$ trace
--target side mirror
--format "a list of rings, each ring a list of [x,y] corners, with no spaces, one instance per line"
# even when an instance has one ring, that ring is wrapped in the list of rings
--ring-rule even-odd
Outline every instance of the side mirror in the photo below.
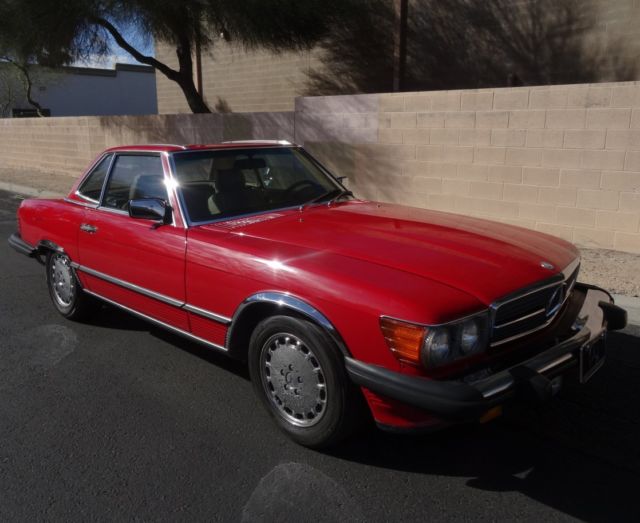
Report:
[[[129,201],[129,216],[133,218],[153,220],[160,223],[159,225],[172,223],[172,209],[164,200],[151,198],[146,198],[144,199],[135,199]]]

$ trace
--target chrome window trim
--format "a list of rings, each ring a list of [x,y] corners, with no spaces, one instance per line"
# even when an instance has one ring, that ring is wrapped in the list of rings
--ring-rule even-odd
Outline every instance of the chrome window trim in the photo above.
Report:
[[[159,147],[176,147],[180,148],[184,150],[188,149],[188,147],[184,145],[179,144],[161,143],[150,143],[152,144],[147,144],[144,146]],[[144,150],[138,149],[132,149],[132,151],[145,152]]]
[[[167,160],[168,169],[165,174],[166,178],[171,182],[170,185],[174,199],[181,217],[184,229],[187,229],[191,224],[186,211],[186,207],[183,201],[181,192],[179,189],[179,183],[177,178],[175,175],[175,168],[173,160],[173,153],[165,152],[164,155]]]
[[[295,210],[299,209],[300,205],[296,205],[287,207],[274,209],[241,214],[220,218],[210,220],[200,221],[193,221],[189,220],[189,225],[191,226],[210,225],[225,222],[233,221],[238,220],[249,217],[256,216],[273,213]],[[320,204],[314,204],[315,206]]]
[[[104,193],[106,182],[110,175],[114,162],[115,154],[111,152],[106,152],[99,157],[91,166],[87,171],[78,185],[78,187],[74,193],[77,196],[98,206],[102,200]],[[102,185],[99,199],[98,200],[85,196],[80,192],[80,188],[95,171],[96,167],[108,156],[110,156],[110,160],[107,169]]]
[[[296,146],[298,145],[287,140],[271,140],[267,139],[263,140],[257,139],[253,139],[249,140],[230,140],[221,142],[221,144],[255,144],[262,144],[260,143],[272,145],[291,146]]]
[[[243,147],[234,147],[232,148],[216,147],[214,143],[211,147],[192,149],[187,148],[180,151],[170,151],[166,153],[172,156],[194,153],[210,152],[229,151],[242,151]],[[296,149],[303,149],[300,145],[295,144],[287,145],[266,145],[261,147],[254,144],[248,143],[246,149],[256,150],[257,149],[262,150],[287,148]],[[237,143],[246,143],[245,141]],[[231,143],[229,142],[221,142],[224,143]]]
[[[96,207],[99,203],[99,200],[96,200],[92,198],[86,196],[79,192],[81,191],[77,190],[76,190],[74,194],[80,198],[89,202],[96,205]]]
[[[95,209],[97,208],[97,204],[92,204],[79,201],[71,199],[72,198],[65,197],[63,201],[67,203],[69,203],[89,208]],[[73,193],[76,194],[78,193]]]
[[[118,209],[101,205],[95,208],[98,210],[107,212],[120,215],[129,216],[128,212],[121,209]]]
[[[163,179],[165,182],[167,193],[167,204],[171,205],[170,189],[166,182],[171,179],[165,169],[162,159],[163,155],[167,155],[168,153],[161,151],[150,151],[128,150],[126,151],[119,151],[112,153],[112,158],[107,175],[105,178],[103,185],[99,204],[94,208],[97,210],[109,212],[125,216],[130,216],[128,212],[124,210],[105,206],[104,203],[104,199],[108,182],[110,180],[116,161],[116,157],[125,156],[150,156],[160,158],[161,162]],[[175,210],[172,213],[172,222],[165,225],[176,227]]]
[[[108,181],[110,179],[115,163],[116,156],[115,152],[112,156],[107,173],[103,182],[102,191],[101,189],[100,199],[98,203],[98,207],[102,206],[103,201]]]
[[[90,290],[84,289],[84,292],[124,310],[130,313],[154,324],[180,335],[184,337],[202,344],[224,352],[228,352],[228,350],[225,346],[214,343],[194,335],[188,332],[154,318],[111,299],[105,297]]]
[[[171,177],[177,194],[183,220],[187,227],[193,227],[230,221],[243,218],[277,212],[300,209],[302,204],[299,204],[265,210],[246,213],[230,216],[201,221],[192,221],[187,211],[178,179],[176,175],[176,169],[174,159],[175,156],[187,153],[210,152],[224,151],[224,148],[212,148],[208,149],[189,149],[182,151],[175,151],[168,153]],[[251,143],[245,148],[250,150],[261,149],[278,149],[283,148],[299,150],[303,156],[309,160],[327,177],[341,188],[347,190],[328,169],[300,146],[296,144],[283,145],[277,146],[251,147]],[[303,204],[307,208],[325,205],[327,202],[318,202],[310,205]],[[240,153],[244,149],[239,147],[232,149],[225,149]],[[241,141],[237,143],[248,143],[245,141]],[[264,143],[262,140],[257,143]]]

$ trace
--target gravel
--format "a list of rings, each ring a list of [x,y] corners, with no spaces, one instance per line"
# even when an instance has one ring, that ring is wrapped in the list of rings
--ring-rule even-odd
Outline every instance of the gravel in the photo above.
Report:
[[[635,254],[618,251],[599,249],[581,249],[582,259],[580,281],[603,287],[612,293],[633,297],[640,297],[640,254]]]

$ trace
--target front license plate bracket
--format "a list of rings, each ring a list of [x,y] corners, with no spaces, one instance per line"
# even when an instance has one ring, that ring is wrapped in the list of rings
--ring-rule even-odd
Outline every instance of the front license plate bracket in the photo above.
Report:
[[[603,332],[599,337],[580,348],[579,378],[581,383],[585,383],[601,368],[605,361],[606,345],[606,332]]]

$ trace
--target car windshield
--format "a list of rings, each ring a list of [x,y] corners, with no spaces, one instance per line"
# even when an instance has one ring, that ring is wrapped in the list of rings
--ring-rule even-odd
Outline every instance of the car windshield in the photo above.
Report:
[[[334,197],[342,191],[342,187],[314,161],[298,148],[275,147],[271,148],[240,148],[181,152],[173,154],[174,172],[184,206],[191,222],[199,223],[246,214],[290,207]]]

